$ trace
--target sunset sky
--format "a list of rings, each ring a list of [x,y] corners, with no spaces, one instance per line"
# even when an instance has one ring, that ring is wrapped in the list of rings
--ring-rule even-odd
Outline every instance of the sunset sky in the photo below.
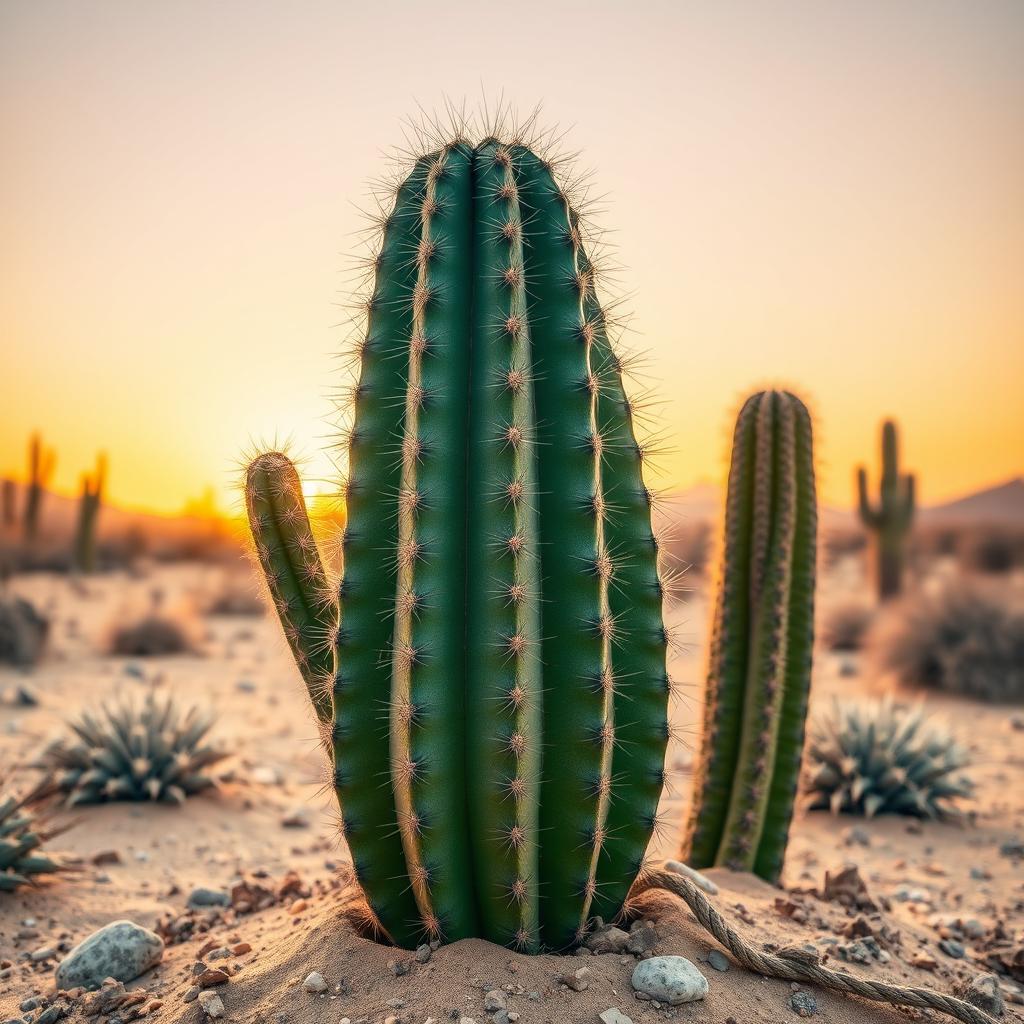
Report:
[[[170,512],[211,485],[229,507],[240,453],[256,438],[291,437],[315,481],[331,476],[324,446],[349,276],[369,180],[385,171],[384,153],[402,140],[402,119],[452,100],[504,97],[525,111],[542,101],[545,120],[565,126],[604,200],[600,223],[614,234],[637,347],[645,349],[670,451],[654,484],[678,488],[721,475],[731,415],[744,392],[769,382],[788,385],[807,397],[816,416],[824,498],[849,504],[855,463],[877,459],[878,422],[892,414],[903,426],[905,463],[918,472],[924,501],[936,502],[1024,471],[1024,2],[926,0],[518,3],[201,0],[5,0],[0,13],[0,473],[23,473],[27,434],[38,427],[58,450],[57,489],[71,490],[100,447],[110,452],[112,501]]]

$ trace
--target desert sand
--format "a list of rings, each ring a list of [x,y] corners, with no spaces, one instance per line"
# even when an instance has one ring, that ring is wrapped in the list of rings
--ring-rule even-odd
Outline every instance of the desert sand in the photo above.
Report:
[[[231,754],[220,790],[179,807],[119,803],[77,810],[73,828],[51,844],[79,860],[79,870],[0,898],[0,1021],[37,1016],[19,1006],[54,993],[54,964],[73,946],[108,921],[125,918],[159,931],[169,941],[161,964],[127,987],[146,994],[106,1016],[87,1016],[89,998],[60,1003],[74,1020],[127,1020],[133,1012],[169,1024],[205,1020],[199,1001],[189,998],[200,962],[226,976],[216,988],[229,1021],[267,1024],[455,1020],[490,1021],[484,995],[495,988],[522,1024],[597,1022],[599,1013],[615,1006],[636,1023],[664,1019],[719,1024],[796,1021],[791,983],[758,977],[734,965],[722,973],[707,962],[714,944],[676,898],[659,891],[643,895],[634,909],[657,929],[656,954],[682,954],[696,963],[711,982],[707,999],[675,1008],[637,999],[629,982],[636,958],[620,954],[527,957],[475,939],[440,948],[425,962],[360,935],[347,914],[359,903],[331,794],[322,787],[323,760],[301,683],[272,617],[203,616],[198,609],[222,584],[223,569],[193,565],[152,568],[140,577],[116,573],[77,583],[58,575],[19,576],[10,585],[53,615],[54,633],[48,658],[28,676],[0,667],[0,693],[26,681],[38,698],[38,707],[0,706],[0,758],[23,787],[36,778],[30,764],[67,715],[119,695],[140,699],[152,686],[185,702],[210,703],[219,715],[213,735]],[[888,817],[873,821],[802,812],[794,823],[782,889],[716,869],[708,873],[721,889],[712,901],[756,948],[811,943],[830,964],[870,977],[949,990],[1022,947],[1024,929],[1024,720],[1010,709],[930,694],[928,710],[971,750],[977,791],[969,826]],[[690,593],[669,611],[685,646],[674,655],[673,675],[688,686],[673,711],[680,734],[668,758],[676,771],[653,857],[676,856],[697,738],[708,586],[698,577]],[[121,658],[101,653],[110,626],[147,604],[157,587],[167,607],[188,609],[203,654],[162,658]],[[817,898],[826,871],[855,863],[878,910],[868,918],[888,961],[844,962],[840,948],[851,943],[859,911]],[[811,714],[839,695],[868,695],[892,686],[856,656],[817,652]],[[820,1020],[836,1024],[925,1018],[808,987]],[[1001,977],[1008,1019],[1023,1019],[1024,953],[1016,977]],[[185,904],[196,887],[234,892],[232,907],[190,911]],[[841,565],[821,587],[822,605],[847,586],[857,566]],[[558,979],[586,966],[586,987],[576,992]],[[302,982],[314,970],[327,981],[327,993],[307,993]],[[960,959],[939,947],[944,938],[963,942]]]

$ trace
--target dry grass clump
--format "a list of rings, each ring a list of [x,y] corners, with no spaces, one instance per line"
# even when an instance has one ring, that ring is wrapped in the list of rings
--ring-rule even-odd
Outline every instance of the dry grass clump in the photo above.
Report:
[[[998,595],[958,581],[937,595],[924,597],[916,595],[906,600],[882,641],[883,662],[906,684],[924,686],[993,702],[1024,702],[1024,611],[1013,608]]]
[[[864,643],[865,637],[874,619],[874,609],[866,603],[857,601],[846,601],[831,607],[825,617],[820,633],[822,642],[827,649],[839,652],[847,652],[860,650]]]
[[[165,609],[162,590],[153,590],[149,608],[144,614],[128,618],[113,625],[110,630],[107,648],[111,655],[134,657],[152,657],[199,653],[195,639],[195,633],[191,618],[181,611]]]
[[[966,567],[977,572],[988,574],[1005,574],[1024,564],[1024,532],[993,528],[974,531],[964,538],[962,556]]]

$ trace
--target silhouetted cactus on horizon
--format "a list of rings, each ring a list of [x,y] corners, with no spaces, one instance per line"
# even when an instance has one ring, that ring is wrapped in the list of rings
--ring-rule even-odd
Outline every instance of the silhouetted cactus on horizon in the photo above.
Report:
[[[26,540],[31,543],[38,537],[40,526],[43,497],[53,475],[56,459],[55,451],[51,448],[44,449],[40,435],[36,432],[29,440],[29,475],[26,487],[24,515],[24,531]]]
[[[97,458],[95,472],[83,474],[74,547],[74,565],[77,571],[84,573],[94,572],[96,565],[96,544],[97,524],[105,486],[107,469],[106,455],[102,453]]]

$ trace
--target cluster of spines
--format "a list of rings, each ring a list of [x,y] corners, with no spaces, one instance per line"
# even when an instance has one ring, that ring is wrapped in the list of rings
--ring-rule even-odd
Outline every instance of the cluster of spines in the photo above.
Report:
[[[96,468],[93,473],[85,473],[82,477],[75,542],[75,565],[78,571],[87,573],[95,570],[96,558],[96,537],[98,520],[105,486],[107,465],[105,455],[101,453],[97,458]]]
[[[769,391],[753,396],[743,407],[737,421],[730,474],[719,595],[712,627],[702,753],[689,826],[689,859],[696,867],[720,863],[774,880],[781,870],[799,769],[810,677],[816,520],[810,417],[802,403],[787,392]]]
[[[37,538],[39,531],[43,498],[46,489],[49,485],[55,468],[56,456],[53,448],[44,448],[40,434],[36,433],[31,436],[29,444],[29,474],[24,503],[24,529],[26,540],[31,542]]]
[[[904,539],[912,524],[915,510],[915,477],[911,474],[902,475],[899,470],[897,429],[894,421],[888,420],[882,426],[882,471],[879,484],[879,500],[877,506],[872,506],[868,493],[866,468],[860,467],[857,472],[858,510],[862,523],[874,536],[876,568],[876,582],[880,598],[884,599],[898,595],[902,588],[904,553]]]

